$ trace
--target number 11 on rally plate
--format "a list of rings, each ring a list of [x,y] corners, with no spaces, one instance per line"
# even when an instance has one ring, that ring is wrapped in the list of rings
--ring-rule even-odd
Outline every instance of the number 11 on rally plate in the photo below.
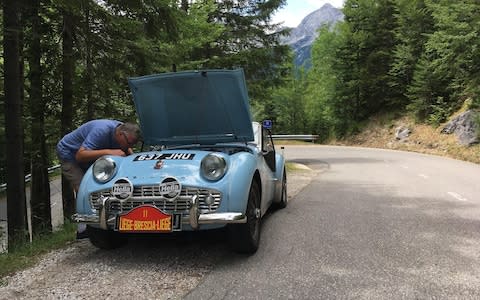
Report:
[[[155,207],[151,205],[144,205],[133,209],[129,212],[125,214],[119,216],[117,220],[118,228],[119,232],[132,233],[137,233],[148,232],[152,233],[157,232],[172,232],[172,216],[164,213]]]

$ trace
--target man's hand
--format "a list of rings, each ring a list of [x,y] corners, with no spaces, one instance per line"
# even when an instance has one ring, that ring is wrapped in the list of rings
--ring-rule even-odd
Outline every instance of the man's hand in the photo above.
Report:
[[[83,147],[81,147],[77,152],[75,158],[77,162],[90,162],[95,160],[102,156],[107,155],[122,156],[126,156],[126,154],[123,150],[119,149],[108,149],[90,150]]]
[[[108,149],[112,152],[108,154],[111,154],[109,155],[118,156],[126,156],[126,154],[124,150],[118,149]]]

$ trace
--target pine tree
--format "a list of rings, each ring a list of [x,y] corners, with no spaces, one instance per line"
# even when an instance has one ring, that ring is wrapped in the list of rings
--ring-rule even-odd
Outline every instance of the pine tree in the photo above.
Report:
[[[308,87],[306,93],[306,109],[305,113],[308,120],[309,132],[319,135],[321,141],[330,138],[332,134],[332,129],[335,119],[333,112],[337,97],[336,88],[338,77],[337,71],[334,68],[337,57],[337,50],[339,46],[339,31],[336,29],[330,30],[328,26],[323,26],[319,31],[319,35],[312,46],[312,66],[307,76]]]
[[[415,67],[421,56],[424,50],[426,41],[428,40],[428,35],[432,33],[433,29],[433,20],[423,0],[397,0],[395,19],[396,25],[395,34],[396,46],[393,54],[394,58],[389,74],[390,78],[389,86],[392,91],[392,104],[399,107],[400,109],[408,103],[408,99],[406,95],[408,86],[412,83]]]
[[[466,97],[477,97],[478,85],[477,86],[479,69],[478,64],[479,39],[478,32],[478,18],[480,6],[476,1],[471,0],[460,3],[453,3],[449,1],[426,1],[427,8],[431,11],[434,23],[434,30],[428,37],[421,59],[417,65],[412,83],[408,88],[408,95],[411,102],[409,109],[416,115],[419,120],[425,120],[435,124],[441,123],[456,109],[462,104],[462,100]]]

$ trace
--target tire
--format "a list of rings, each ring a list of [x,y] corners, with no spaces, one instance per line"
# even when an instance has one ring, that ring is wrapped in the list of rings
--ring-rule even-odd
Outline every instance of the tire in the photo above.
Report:
[[[288,204],[287,185],[287,177],[285,167],[283,171],[282,184],[281,182],[282,187],[281,194],[279,202],[276,202],[275,204],[275,208],[281,209],[286,208]]]
[[[126,237],[118,233],[111,230],[105,230],[89,226],[87,226],[87,231],[90,242],[96,247],[98,248],[107,250],[119,248],[127,243]]]
[[[258,183],[253,180],[250,188],[246,211],[247,222],[243,224],[232,224],[228,227],[229,231],[229,235],[230,245],[234,251],[241,253],[252,254],[256,252],[258,248],[260,240],[261,221],[260,208],[261,198]]]

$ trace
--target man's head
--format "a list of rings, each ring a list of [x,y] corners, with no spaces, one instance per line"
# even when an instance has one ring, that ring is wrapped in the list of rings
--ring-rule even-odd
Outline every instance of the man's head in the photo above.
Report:
[[[115,137],[117,142],[124,150],[135,146],[139,140],[141,136],[141,132],[139,127],[138,125],[134,123],[127,122],[120,125],[116,128]]]

